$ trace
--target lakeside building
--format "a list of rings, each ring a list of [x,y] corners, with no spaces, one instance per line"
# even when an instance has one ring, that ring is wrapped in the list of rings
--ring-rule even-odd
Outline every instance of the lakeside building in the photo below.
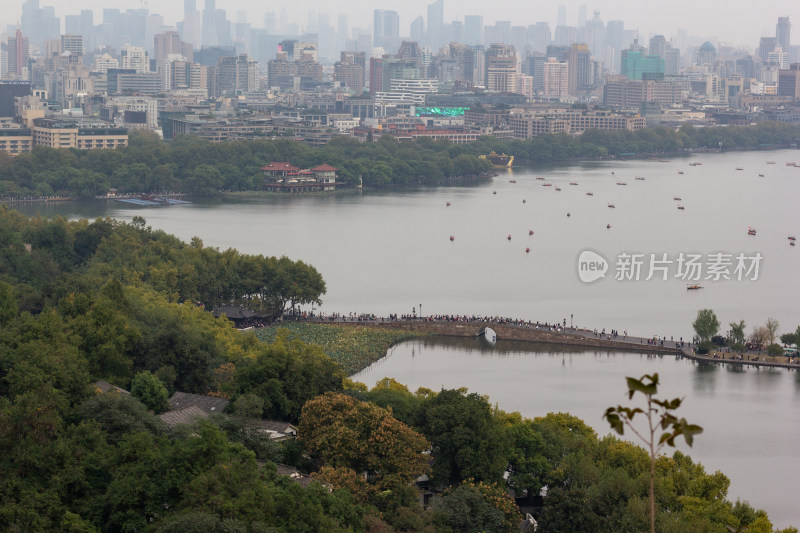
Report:
[[[293,193],[300,193],[334,191],[337,185],[336,179],[338,169],[326,164],[320,165],[311,169],[302,170],[286,162],[272,162],[261,169],[265,178],[265,190],[272,192]]]

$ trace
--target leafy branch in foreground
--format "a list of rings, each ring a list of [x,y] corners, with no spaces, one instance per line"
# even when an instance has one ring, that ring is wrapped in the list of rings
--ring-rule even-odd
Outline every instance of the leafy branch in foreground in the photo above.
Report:
[[[649,482],[650,518],[651,533],[655,533],[655,503],[654,484],[656,459],[666,444],[674,448],[676,438],[682,435],[688,445],[692,447],[694,435],[701,433],[704,430],[700,426],[688,423],[685,418],[677,418],[672,412],[680,407],[683,399],[679,398],[661,400],[655,397],[658,391],[659,377],[657,372],[651,375],[645,375],[638,379],[626,377],[629,401],[638,391],[647,397],[646,410],[636,407],[613,406],[608,408],[603,416],[609,423],[613,430],[622,436],[626,425],[647,446],[650,456],[650,477]],[[633,424],[633,419],[638,414],[643,414],[647,420],[647,432],[640,432]],[[655,435],[662,430],[657,440]]]

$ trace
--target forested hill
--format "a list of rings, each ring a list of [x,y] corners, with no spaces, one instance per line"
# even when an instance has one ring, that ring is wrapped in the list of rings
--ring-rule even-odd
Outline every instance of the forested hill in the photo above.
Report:
[[[540,532],[637,532],[647,529],[649,458],[643,449],[610,436],[601,439],[585,423],[567,414],[545,414],[531,421],[492,406],[487,398],[462,390],[412,391],[388,378],[371,389],[346,379],[343,370],[318,347],[288,337],[284,330],[269,344],[206,311],[212,304],[231,300],[270,311],[295,303],[318,301],[326,288],[318,271],[302,262],[206,248],[197,238],[188,244],[148,227],[142,218],[128,224],[107,219],[77,221],[30,219],[0,206],[0,432],[0,531],[236,533],[389,532],[517,532],[522,516],[508,491],[535,496],[546,486],[547,498],[533,501]],[[767,515],[747,504],[727,500],[728,479],[721,473],[710,474],[684,454],[656,460],[657,525],[660,532],[758,533],[773,531]],[[222,411],[171,425],[160,413],[180,414],[167,398],[176,391],[195,394],[204,402],[215,401]],[[267,420],[297,424],[298,437],[275,443]],[[309,474],[313,477],[279,476],[277,462]],[[428,507],[421,506],[423,490],[433,497]],[[123,393],[98,379],[130,391]]]

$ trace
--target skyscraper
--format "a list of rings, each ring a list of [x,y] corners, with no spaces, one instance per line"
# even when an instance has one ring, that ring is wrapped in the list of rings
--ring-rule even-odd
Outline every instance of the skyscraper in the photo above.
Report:
[[[393,52],[399,45],[399,16],[396,11],[386,10],[374,10],[373,31],[373,45],[376,47],[382,47],[389,52]]]
[[[8,38],[7,44],[8,60],[8,76],[11,78],[24,79],[26,71],[29,54],[29,39],[23,36],[22,31],[18,28],[13,36]]]
[[[576,96],[587,90],[591,85],[591,69],[590,52],[587,44],[573,44],[570,48],[568,62],[568,95]]]
[[[483,28],[483,17],[478,15],[466,15],[464,18],[464,43],[468,45],[473,45],[482,44]]]
[[[649,46],[649,51],[650,55],[656,55],[663,58],[665,56],[666,38],[662,35],[656,35],[650,39]]]
[[[442,46],[443,16],[443,0],[437,0],[428,6],[428,16],[427,25],[428,43],[436,52]]]
[[[562,4],[558,4],[557,26],[566,26],[566,6]]]
[[[216,32],[216,17],[215,0],[205,0],[205,6],[202,17],[202,46],[209,47],[217,46],[219,44]]]
[[[791,25],[789,17],[779,17],[776,27],[776,36],[777,42],[787,54],[790,49],[790,33]]]

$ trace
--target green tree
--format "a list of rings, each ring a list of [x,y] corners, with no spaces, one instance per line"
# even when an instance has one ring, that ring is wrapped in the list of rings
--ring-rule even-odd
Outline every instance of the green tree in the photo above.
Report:
[[[511,533],[519,530],[519,525],[522,518],[515,504],[502,486],[492,483],[482,483],[466,482],[446,491],[441,499],[437,501],[432,508],[435,522],[448,531],[455,531],[469,533]]]
[[[745,344],[746,339],[745,336],[745,324],[744,320],[741,320],[737,323],[732,321],[729,325],[731,329],[731,346],[735,351],[742,352],[746,349]]]
[[[163,383],[157,377],[146,370],[136,374],[132,380],[131,389],[132,396],[140,400],[147,408],[152,410],[157,414],[161,413],[169,409],[168,394],[167,390]]]
[[[638,392],[646,396],[646,409],[617,406],[608,408],[603,416],[618,434],[623,435],[626,426],[647,446],[650,456],[650,483],[649,487],[650,509],[650,525],[651,533],[655,533],[656,510],[655,499],[655,467],[658,456],[665,445],[675,446],[675,438],[682,435],[688,445],[692,446],[694,435],[702,432],[702,427],[687,423],[684,418],[679,419],[671,412],[681,407],[682,399],[678,398],[661,400],[654,397],[658,392],[659,376],[655,373],[651,375],[645,375],[638,379],[626,377],[629,400]],[[640,432],[632,423],[636,414],[643,414],[647,422],[645,430]]]
[[[693,324],[693,327],[697,335],[701,342],[707,342],[718,332],[720,323],[712,309],[703,309],[698,311],[696,319]]]
[[[492,482],[500,480],[507,466],[505,442],[502,433],[502,429],[493,415],[491,407],[485,398],[475,393],[467,394],[464,390],[441,390],[437,395],[426,401],[421,414],[420,428],[430,441],[434,460],[432,470],[434,481],[441,485],[456,484],[467,479]]]

